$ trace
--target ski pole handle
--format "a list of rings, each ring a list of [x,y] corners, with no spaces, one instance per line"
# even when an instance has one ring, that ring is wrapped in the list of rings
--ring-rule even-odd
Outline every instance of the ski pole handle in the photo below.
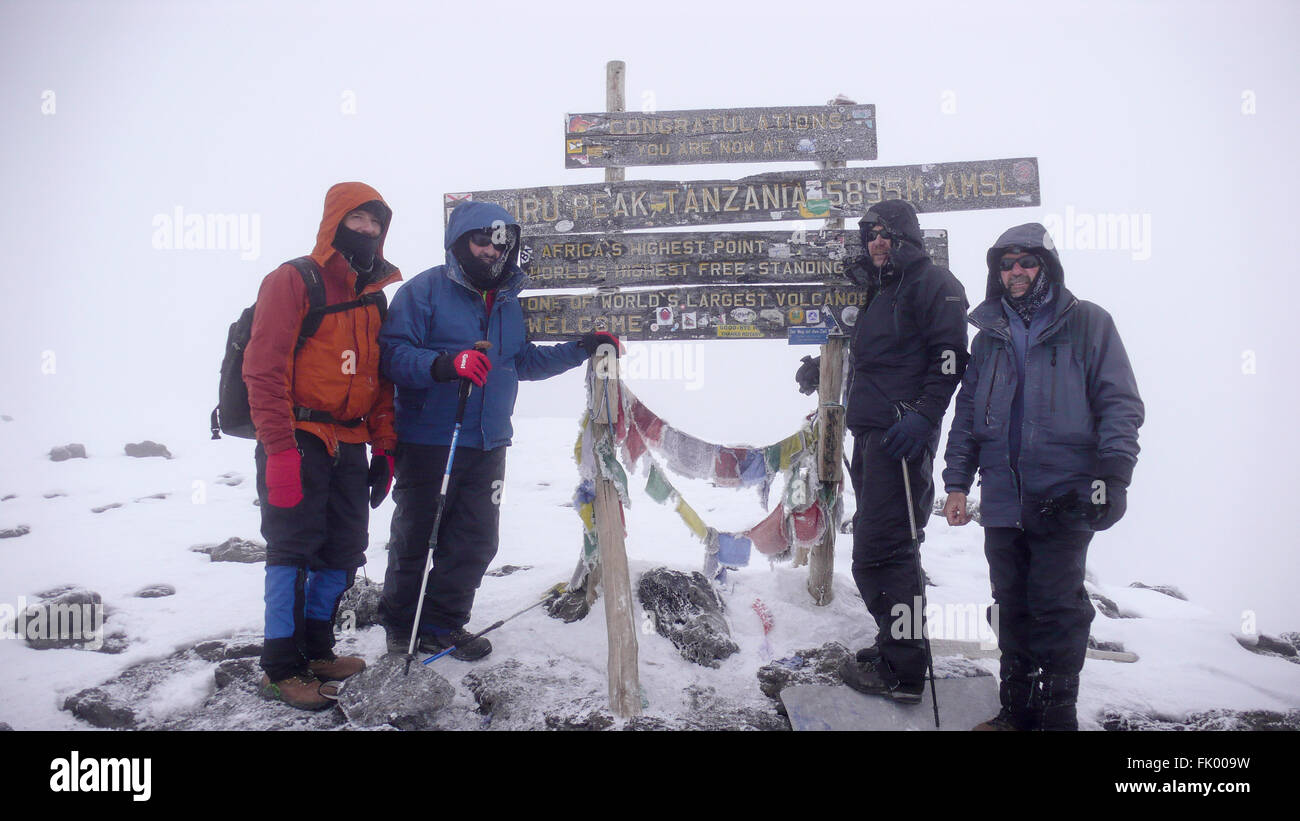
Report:
[[[458,406],[456,417],[458,423],[462,421],[464,417],[468,398],[470,393],[472,383],[468,379],[462,378],[459,385]]]

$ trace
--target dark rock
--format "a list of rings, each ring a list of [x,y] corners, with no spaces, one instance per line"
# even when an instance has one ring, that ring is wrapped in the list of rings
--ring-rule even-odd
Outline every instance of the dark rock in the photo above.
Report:
[[[1300,663],[1300,634],[1292,633],[1283,633],[1281,637],[1273,637],[1261,634],[1252,638],[1237,636],[1236,639],[1241,646],[1257,654],[1284,658],[1294,663]]]
[[[1123,614],[1115,602],[1102,594],[1094,592],[1090,594],[1090,598],[1096,607],[1102,614],[1108,618],[1116,619],[1123,618],[1130,618],[1130,616]]]
[[[685,691],[688,697],[688,713],[682,720],[682,729],[717,731],[752,730],[775,731],[786,731],[791,729],[788,719],[778,712],[775,706],[767,703],[762,706],[746,706],[730,698],[719,696],[714,688],[696,684],[688,687]]]
[[[568,674],[562,674],[550,669],[524,665],[513,659],[491,667],[473,670],[462,678],[461,683],[473,695],[482,718],[479,726],[496,730],[570,729],[604,730],[608,716],[608,684],[603,675],[583,677],[583,672],[566,667]]]
[[[1152,590],[1183,601],[1188,601],[1187,597],[1176,587],[1164,585],[1147,585],[1141,582],[1134,582],[1129,585],[1130,588],[1134,588]]]
[[[1170,716],[1135,713],[1122,713],[1108,709],[1101,718],[1102,729],[1109,731],[1230,731],[1300,730],[1300,710],[1290,710],[1284,713],[1271,711],[1236,711],[1224,709],[1217,709],[1180,716]]]
[[[584,587],[579,587],[547,602],[543,607],[550,616],[561,620],[565,623],[573,623],[586,617],[590,610],[590,604],[586,599],[587,592]]]
[[[1113,652],[1125,652],[1123,644],[1119,642],[1107,641],[1100,641],[1089,635],[1087,643],[1088,648],[1102,651]]]
[[[165,492],[161,492],[134,499],[133,501],[138,503],[139,502],[155,499],[162,500],[167,498],[172,494]]]
[[[0,501],[6,501],[17,498],[17,494],[8,494],[0,498]]]
[[[600,731],[605,730],[614,725],[614,718],[603,710],[598,710],[579,716],[564,716],[548,714],[544,717],[546,729],[554,731]]]
[[[139,458],[162,457],[171,460],[172,456],[166,447],[167,446],[148,440],[137,443],[129,443],[125,445],[125,452],[127,456]]]
[[[214,679],[217,689],[223,689],[233,682],[241,682],[250,686],[255,686],[260,682],[260,678],[263,672],[260,667],[257,659],[243,658],[236,658],[222,661],[214,672]]]
[[[129,706],[114,698],[106,691],[98,687],[92,687],[81,691],[65,700],[63,709],[72,712],[76,717],[97,727],[109,729],[128,729],[136,726],[137,720],[135,713]]]
[[[12,417],[8,415],[0,415],[0,421],[9,422],[13,421]]]
[[[722,600],[703,575],[697,571],[689,574],[664,568],[657,568],[642,575],[637,586],[638,599],[655,624],[656,632],[673,642],[683,657],[690,661],[709,667],[719,667],[719,661],[739,651],[738,645],[730,639],[730,632],[723,616],[724,608]]]
[[[62,497],[66,497],[68,495],[66,493],[59,491],[53,491],[48,493],[43,494],[43,498],[50,499]]]
[[[507,564],[489,571],[484,575],[495,577],[504,577],[518,571],[524,571],[532,569],[532,566],[518,566]]]
[[[380,624],[379,615],[379,605],[383,590],[382,583],[375,582],[365,577],[355,579],[353,584],[345,593],[338,608],[334,625],[341,630],[359,629]]]
[[[234,487],[240,485],[244,480],[243,476],[237,473],[229,472],[220,475],[216,481],[217,484],[225,485]]]
[[[192,649],[198,657],[210,662],[218,662],[226,660],[254,657],[260,657],[263,647],[261,643],[253,640],[227,639],[217,639],[198,643]]]
[[[47,589],[36,594],[37,597],[43,599],[53,599],[64,595],[73,591],[84,590],[81,586],[73,583],[69,583]]]
[[[770,699],[779,700],[781,691],[786,687],[800,685],[842,685],[839,668],[843,661],[851,656],[850,650],[838,642],[829,642],[818,648],[797,650],[793,656],[773,661],[760,667],[757,672],[760,691]]]
[[[0,732],[10,731],[14,731],[14,728],[10,725],[4,722],[0,722]]]
[[[104,512],[108,510],[123,507],[123,503],[110,503],[110,504],[94,508],[91,509],[91,512],[96,514]]]
[[[23,638],[28,646],[38,650],[63,649],[103,650],[107,652],[121,652],[121,642],[115,642],[110,650],[103,629],[103,624],[108,618],[99,593],[72,585],[67,585],[46,592],[53,595],[40,594],[42,601],[26,608],[22,616]]]
[[[673,724],[663,718],[656,716],[641,715],[632,717],[627,720],[623,727],[623,731],[666,731],[677,729]]]
[[[266,555],[265,545],[236,537],[233,537],[218,545],[201,545],[190,548],[194,552],[208,554],[212,562],[230,562],[253,563],[265,561]]]
[[[163,583],[159,583],[144,587],[134,593],[133,596],[141,598],[155,598],[171,596],[176,593],[176,589],[171,585]]]
[[[0,538],[15,538],[30,534],[30,527],[26,525],[18,525],[15,528],[0,530]]]
[[[49,458],[54,462],[64,461],[73,458],[87,458],[84,445],[75,443],[64,446],[53,447],[49,453]]]
[[[401,654],[390,653],[345,682],[339,694],[338,703],[350,722],[362,727],[391,726],[405,730],[439,729],[439,713],[451,703],[455,692],[453,686],[429,665],[415,663],[406,671],[407,664]]]

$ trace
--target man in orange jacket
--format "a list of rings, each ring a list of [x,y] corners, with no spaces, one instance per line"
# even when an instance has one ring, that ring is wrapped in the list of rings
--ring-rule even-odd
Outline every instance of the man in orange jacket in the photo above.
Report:
[[[383,258],[383,246],[392,213],[377,191],[361,182],[335,184],[328,192],[316,243],[305,271],[288,262],[266,276],[260,288],[242,370],[258,442],[255,455],[263,535],[267,542],[264,646],[261,661],[263,694],[302,709],[329,708],[338,692],[336,682],[365,668],[362,658],[334,656],[333,622],[340,598],[351,585],[368,543],[368,501],[377,508],[392,484],[393,384],[380,376],[378,337],[385,305],[382,288],[401,279],[400,272]],[[324,286],[325,304],[317,330],[301,337],[310,306],[307,280],[316,275]],[[371,443],[372,457],[368,468],[364,445]]]

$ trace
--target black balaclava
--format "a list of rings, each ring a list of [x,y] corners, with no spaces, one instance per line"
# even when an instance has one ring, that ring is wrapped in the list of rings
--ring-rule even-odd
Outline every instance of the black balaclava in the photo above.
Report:
[[[1035,314],[1046,302],[1051,293],[1046,254],[1042,253],[1036,253],[1041,261],[1039,272],[1024,295],[1020,297],[1013,297],[1008,289],[1004,288],[1004,299],[1021,318],[1025,325],[1029,326]],[[1007,249],[1002,253],[1015,253],[1024,250],[1014,246]]]
[[[507,246],[495,263],[489,266],[475,257],[470,248],[469,235],[472,231],[463,232],[452,245],[452,252],[470,284],[480,291],[490,291],[499,287],[509,275],[511,259],[518,245],[519,226],[509,225],[506,232],[507,238]],[[474,230],[482,230],[491,233],[493,228],[488,227]]]
[[[341,220],[331,244],[348,262],[359,275],[368,275],[373,269],[380,245],[386,233],[391,217],[391,210],[380,201],[372,200],[348,211],[362,210],[371,214],[380,222],[381,230],[379,236],[373,237],[348,229]]]

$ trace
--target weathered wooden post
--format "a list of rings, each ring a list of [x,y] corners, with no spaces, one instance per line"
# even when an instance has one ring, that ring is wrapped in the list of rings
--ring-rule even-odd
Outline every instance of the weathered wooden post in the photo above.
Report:
[[[842,399],[844,365],[847,337],[842,331],[836,331],[822,344],[819,377],[818,466],[823,498],[830,498],[830,485],[840,482],[843,476],[842,466],[845,408]],[[832,505],[828,511],[829,518],[822,538],[812,549],[808,560],[809,571],[808,589],[816,605],[827,605],[833,600],[833,574],[834,550],[840,523],[836,514],[837,506]],[[842,216],[826,219],[825,227],[829,230],[841,230],[845,227]],[[832,160],[818,163],[820,168],[844,168],[847,164],[843,161]],[[841,96],[829,101],[828,105],[855,105],[854,101]]]
[[[609,698],[611,711],[621,719],[638,715],[642,712],[638,668],[638,647],[633,617],[633,601],[624,539],[625,535],[620,499],[614,481],[598,473],[595,482],[594,512],[599,550],[600,583],[603,588],[607,626]],[[589,379],[592,386],[591,433],[593,442],[612,442],[620,402],[617,355],[612,351],[603,351],[589,361]],[[607,65],[607,111],[624,111],[624,79],[625,63],[611,60]],[[606,182],[623,181],[622,167],[605,169]],[[589,595],[594,591],[596,580],[589,581]]]

